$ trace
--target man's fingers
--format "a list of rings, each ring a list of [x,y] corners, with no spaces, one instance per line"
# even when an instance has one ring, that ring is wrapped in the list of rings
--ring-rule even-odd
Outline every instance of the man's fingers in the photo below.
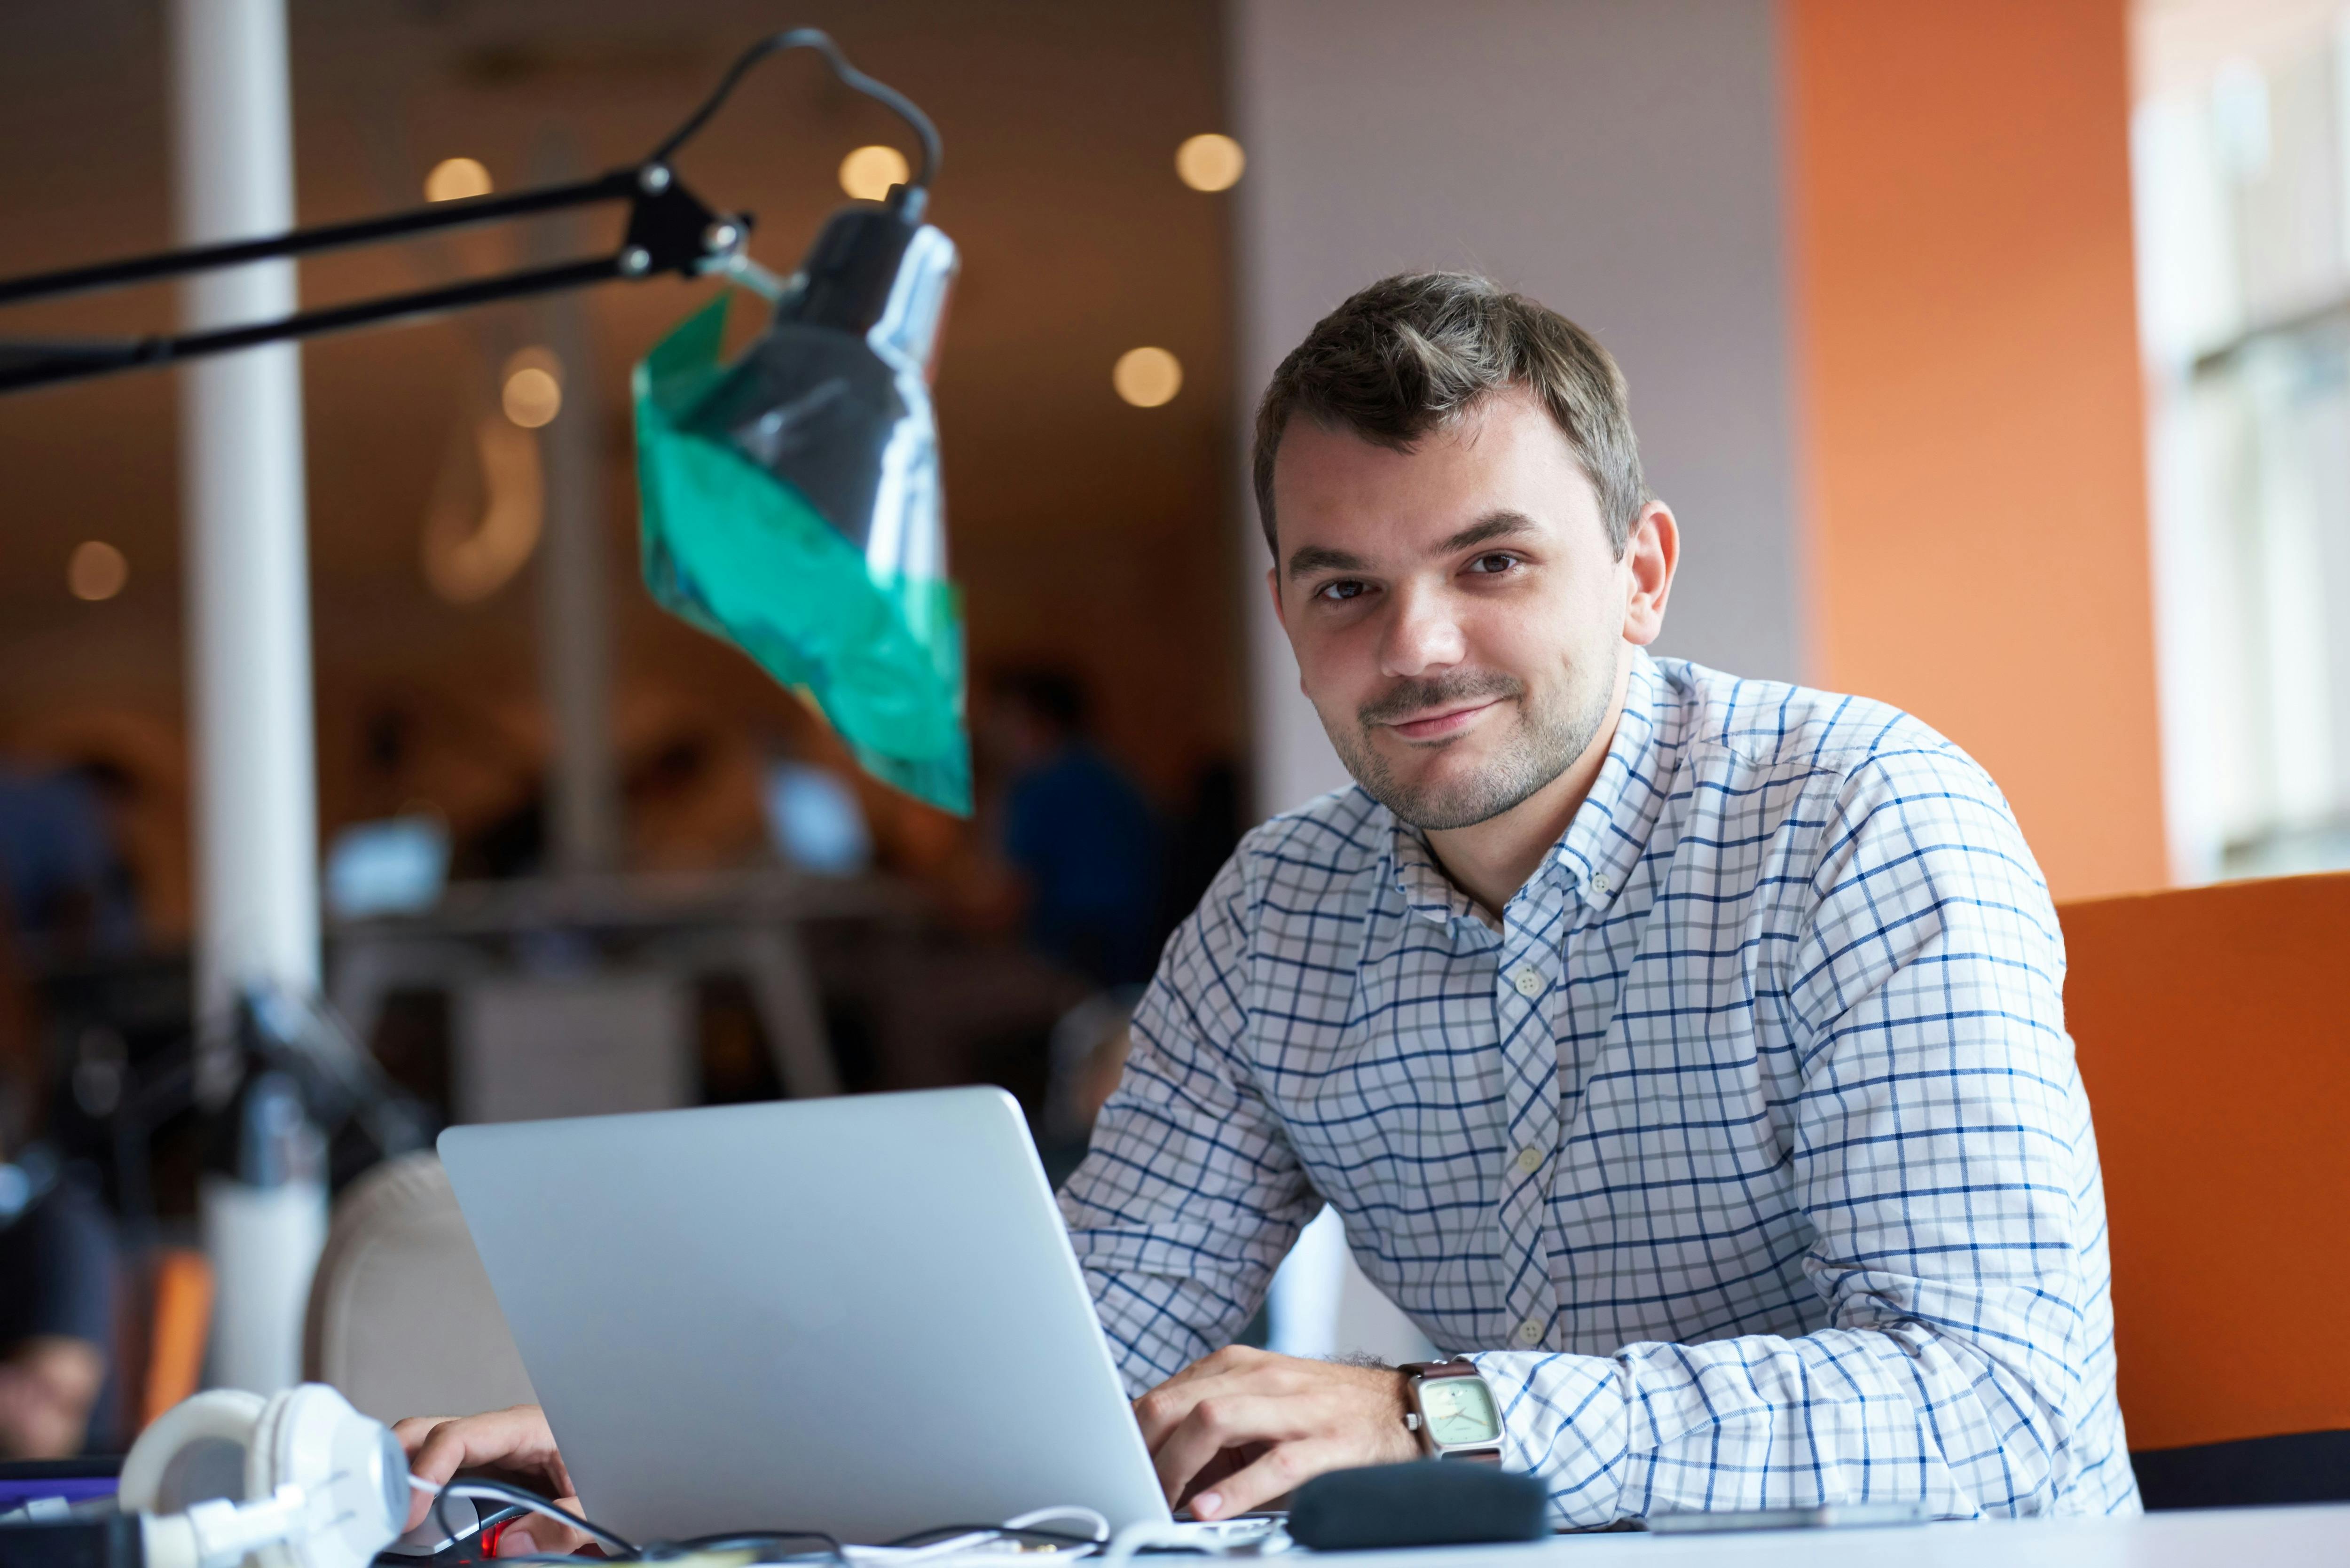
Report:
[[[1263,1396],[1221,1392],[1196,1401],[1188,1415],[1153,1451],[1153,1463],[1170,1506],[1180,1500],[1194,1480],[1216,1455],[1228,1449],[1275,1441],[1296,1436],[1297,1403]]]
[[[411,1474],[437,1485],[446,1485],[463,1461],[463,1440],[450,1431],[457,1423],[452,1417],[403,1420],[393,1428],[408,1454]],[[407,1527],[411,1529],[421,1523],[436,1501],[433,1495],[412,1489]]]
[[[541,1554],[576,1554],[594,1538],[546,1516],[532,1514],[514,1521],[498,1537],[494,1557],[506,1558]],[[577,1498],[566,1497],[556,1500],[556,1505],[576,1515],[582,1514]]]
[[[1321,1452],[1326,1446],[1307,1439],[1274,1445],[1253,1461],[1191,1499],[1193,1518],[1203,1521],[1226,1519],[1265,1506],[1311,1477],[1346,1462]]]
[[[410,1418],[395,1425],[393,1431],[408,1454],[411,1471],[422,1480],[443,1486],[463,1470],[487,1469],[507,1472],[523,1480],[531,1489],[555,1496],[574,1490],[541,1409],[526,1406],[463,1417]],[[430,1509],[432,1498],[420,1491],[411,1502],[410,1527],[421,1521]]]
[[[455,1418],[443,1416],[405,1417],[393,1423],[390,1429],[405,1452],[412,1456],[424,1439],[433,1428]]]
[[[1191,1415],[1202,1399],[1236,1397],[1262,1397],[1290,1393],[1295,1388],[1295,1374],[1286,1359],[1251,1351],[1252,1359],[1230,1358],[1227,1351],[1197,1362],[1135,1401],[1134,1412],[1147,1444],[1155,1452],[1159,1443]]]

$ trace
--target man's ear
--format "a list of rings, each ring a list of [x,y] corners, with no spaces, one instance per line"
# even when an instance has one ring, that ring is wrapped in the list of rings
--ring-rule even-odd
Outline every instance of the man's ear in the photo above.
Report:
[[[1624,639],[1636,645],[1648,645],[1660,632],[1679,556],[1678,524],[1669,507],[1658,501],[1649,501],[1634,522],[1621,558],[1628,569],[1629,586],[1623,630]]]
[[[1267,570],[1265,580],[1276,618],[1277,622],[1286,633],[1285,609],[1281,590],[1278,565]]]

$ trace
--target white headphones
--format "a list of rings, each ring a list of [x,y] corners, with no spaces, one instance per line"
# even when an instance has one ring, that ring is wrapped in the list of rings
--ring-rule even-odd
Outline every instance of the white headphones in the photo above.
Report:
[[[235,1389],[199,1394],[161,1416],[136,1440],[122,1468],[117,1501],[122,1511],[140,1514],[145,1568],[233,1568],[250,1554],[261,1568],[364,1568],[403,1528],[411,1503],[406,1456],[388,1428],[354,1409],[337,1390],[323,1384],[305,1384],[268,1398]]]

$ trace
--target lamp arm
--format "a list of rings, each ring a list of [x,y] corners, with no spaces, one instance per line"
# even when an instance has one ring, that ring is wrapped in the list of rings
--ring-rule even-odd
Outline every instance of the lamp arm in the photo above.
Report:
[[[664,164],[656,162],[566,185],[431,206],[356,223],[322,226],[236,244],[172,252],[0,284],[0,304],[392,239],[432,229],[508,218],[627,198],[632,205],[621,248],[608,255],[296,313],[284,317],[224,328],[122,339],[0,344],[0,392],[78,379],[606,281],[734,268],[751,225],[747,216],[721,216],[687,191]]]
[[[379,243],[434,230],[505,220],[623,199],[631,202],[627,234],[619,251],[606,256],[298,313],[274,320],[196,332],[126,339],[0,343],[0,393],[605,281],[677,273],[724,272],[774,297],[781,286],[749,259],[743,248],[752,219],[746,214],[720,214],[691,195],[675,178],[667,161],[714,115],[747,71],[768,54],[801,47],[817,51],[843,84],[886,105],[906,120],[921,144],[921,166],[889,200],[910,224],[919,220],[941,157],[940,137],[929,118],[905,96],[856,69],[822,31],[802,27],[761,39],[735,60],[709,98],[640,164],[584,181],[515,192],[441,202],[385,216],[303,229],[257,239],[174,250],[0,282],[0,306],[172,277],[229,266]]]
[[[629,197],[636,191],[637,171],[622,169],[586,181],[512,193],[444,202],[375,218],[302,229],[251,240],[174,250],[0,282],[0,306],[167,278],[247,263],[378,243],[431,231],[536,214]]]

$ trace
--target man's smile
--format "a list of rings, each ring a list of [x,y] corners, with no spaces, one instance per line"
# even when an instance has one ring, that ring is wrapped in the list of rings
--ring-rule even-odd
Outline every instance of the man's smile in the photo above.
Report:
[[[1385,724],[1407,741],[1421,742],[1448,739],[1463,732],[1476,722],[1481,716],[1508,699],[1498,695],[1487,699],[1452,705],[1403,720],[1388,721]]]

